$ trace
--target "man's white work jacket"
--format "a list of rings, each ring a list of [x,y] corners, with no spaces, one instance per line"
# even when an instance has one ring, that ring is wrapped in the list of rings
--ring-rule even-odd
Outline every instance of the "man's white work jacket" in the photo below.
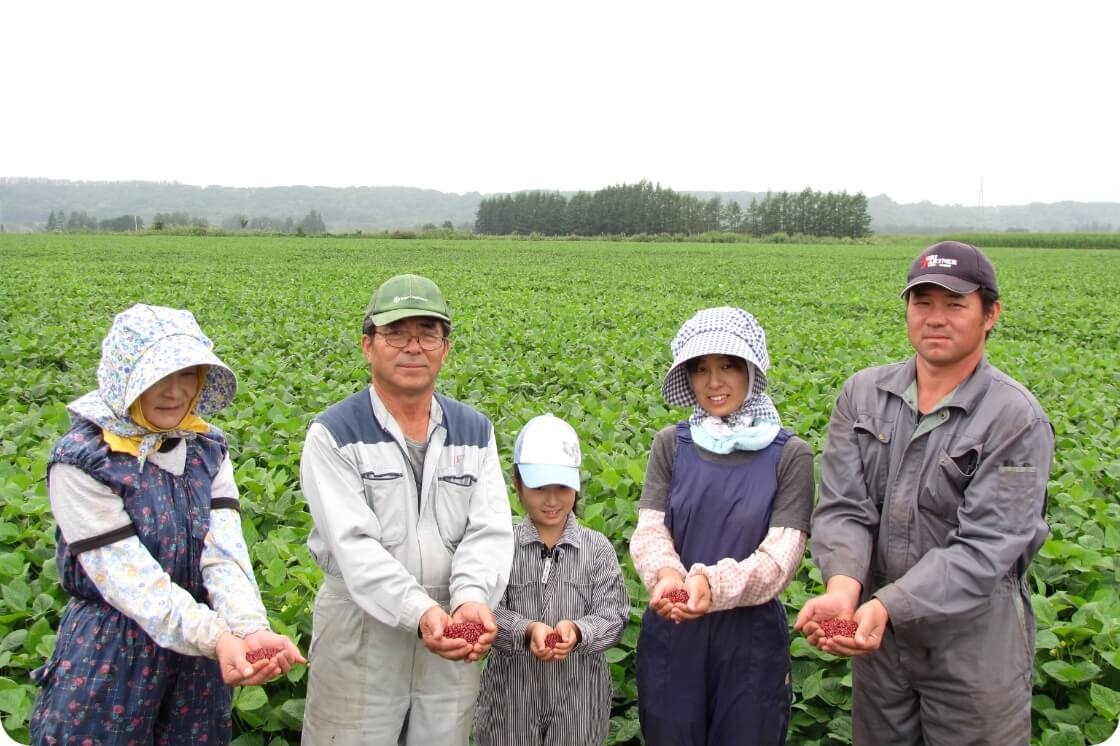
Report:
[[[469,600],[497,607],[507,584],[513,552],[511,509],[499,462],[493,428],[489,420],[475,409],[439,394],[433,396],[422,479],[417,483],[406,454],[404,433],[370,386],[329,408],[310,425],[301,460],[301,485],[315,523],[308,539],[309,550],[327,576],[327,583],[341,579],[356,605],[381,623],[416,631],[422,614],[436,602],[451,611]]]

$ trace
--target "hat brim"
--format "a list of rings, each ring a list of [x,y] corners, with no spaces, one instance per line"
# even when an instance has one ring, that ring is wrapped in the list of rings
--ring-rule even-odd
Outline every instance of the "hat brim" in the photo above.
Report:
[[[753,367],[755,376],[760,378],[764,387],[766,383],[766,378],[756,354],[744,339],[739,344],[729,349],[726,343],[727,334],[721,331],[711,331],[699,334],[688,341],[675,357],[674,361],[663,382],[662,395],[666,402],[675,406],[694,406],[697,402],[687,375],[686,364],[689,360],[709,354],[728,355],[742,359]]]
[[[450,318],[446,315],[432,311],[427,311],[416,309],[395,309],[390,311],[386,311],[379,314],[374,314],[367,317],[375,326],[384,326],[406,318],[422,317],[429,318],[435,318],[450,324]]]
[[[900,292],[900,297],[905,297],[914,287],[924,284],[934,284],[961,295],[966,295],[979,289],[981,285],[949,275],[937,274],[928,274],[914,279]]]
[[[232,370],[213,353],[202,341],[188,334],[176,334],[162,338],[148,348],[132,369],[125,392],[125,411],[146,390],[163,378],[178,370],[197,365],[206,365],[209,369],[194,412],[200,416],[206,416],[220,410],[229,404],[236,392],[237,384],[236,377]]]
[[[519,474],[523,483],[530,488],[537,488],[549,485],[559,485],[569,487],[579,492],[580,488],[580,473],[577,467],[540,464],[517,464]]]

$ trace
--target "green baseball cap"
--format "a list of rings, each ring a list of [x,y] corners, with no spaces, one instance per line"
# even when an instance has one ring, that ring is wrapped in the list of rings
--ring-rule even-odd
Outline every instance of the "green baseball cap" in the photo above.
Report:
[[[450,324],[450,311],[444,296],[434,282],[424,277],[413,274],[404,274],[392,277],[380,285],[374,293],[366,310],[365,320],[379,326],[387,325],[404,318],[413,317],[431,317],[440,319]]]

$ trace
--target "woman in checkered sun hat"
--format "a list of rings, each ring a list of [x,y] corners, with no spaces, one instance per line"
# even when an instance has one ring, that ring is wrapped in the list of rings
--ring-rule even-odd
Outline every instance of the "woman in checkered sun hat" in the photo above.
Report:
[[[755,316],[737,307],[704,308],[683,324],[671,344],[673,360],[661,389],[667,404],[693,409],[689,417],[656,433],[639,504],[639,522],[629,545],[633,561],[651,596],[639,637],[638,679],[640,724],[646,744],[784,744],[792,699],[787,616],[777,596],[792,579],[804,551],[813,503],[813,454],[807,443],[784,427],[766,391],[769,362],[765,333]]]

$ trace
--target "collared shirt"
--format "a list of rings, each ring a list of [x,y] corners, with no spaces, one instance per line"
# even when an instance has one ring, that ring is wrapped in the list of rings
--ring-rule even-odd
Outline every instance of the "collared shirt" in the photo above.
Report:
[[[875,595],[885,604],[895,625],[963,613],[982,605],[1001,578],[1013,572],[1021,576],[1049,533],[1044,517],[1046,489],[1054,454],[1054,431],[1037,401],[1024,387],[982,359],[971,375],[928,413],[920,414],[916,408],[915,360],[865,370],[853,375],[845,384],[834,409],[821,462],[820,500],[813,519],[813,554],[826,580],[838,573],[863,582],[865,597]]]

